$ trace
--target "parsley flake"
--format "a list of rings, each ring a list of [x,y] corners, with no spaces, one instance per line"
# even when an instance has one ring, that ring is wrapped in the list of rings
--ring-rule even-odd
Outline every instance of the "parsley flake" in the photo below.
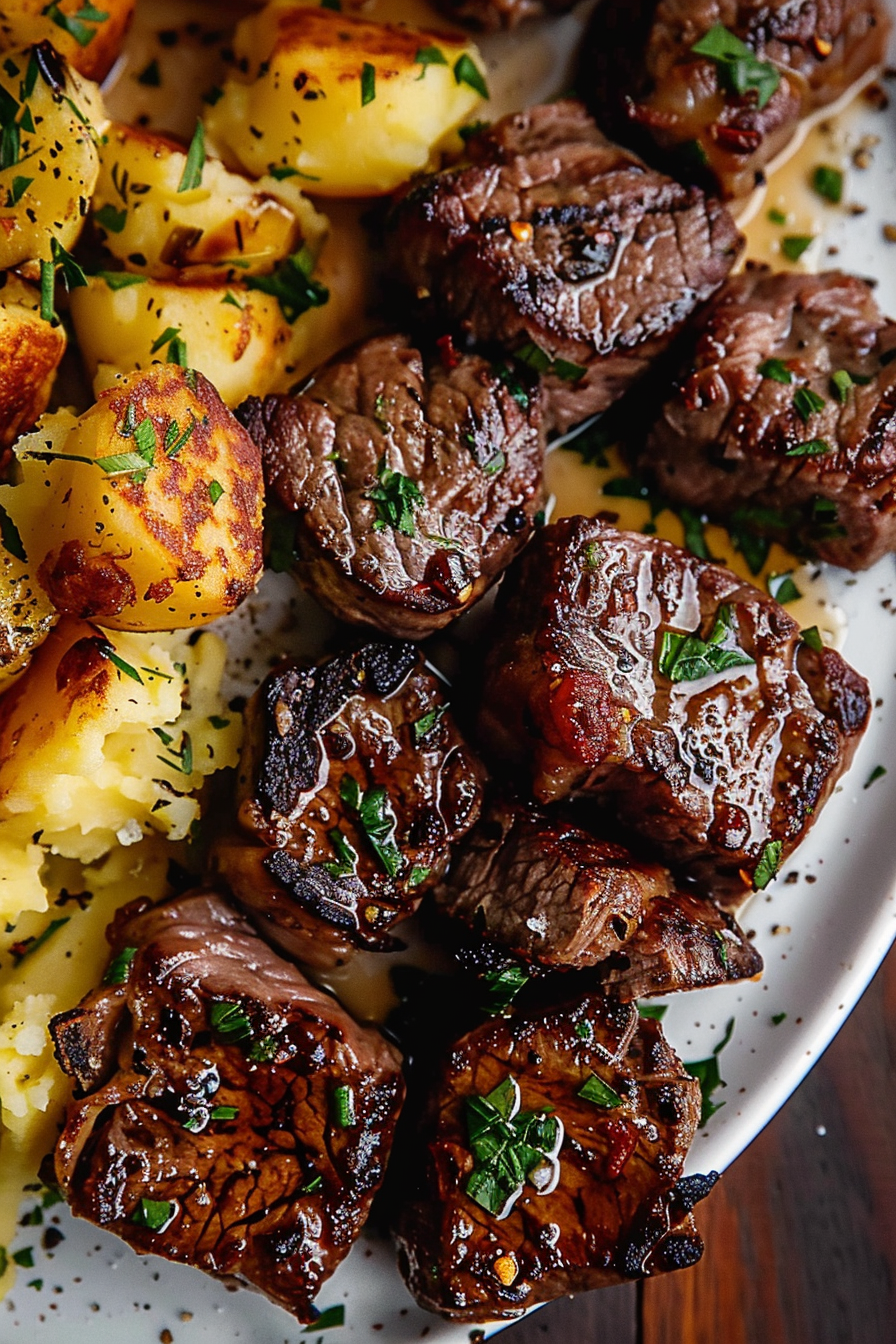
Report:
[[[329,293],[325,286],[310,277],[315,260],[307,248],[303,248],[281,262],[270,275],[248,276],[245,281],[246,287],[269,294],[276,298],[286,321],[292,325],[305,311],[328,303]]]
[[[414,58],[414,64],[419,64],[422,68],[416,82],[422,80],[425,76],[427,67],[431,65],[447,66],[448,62],[442,50],[435,46],[419,48]]]
[[[132,1216],[132,1221],[139,1226],[145,1227],[155,1232],[164,1232],[173,1221],[178,1211],[178,1207],[176,1201],[157,1201],[142,1197]]]
[[[753,91],[757,94],[756,105],[760,110],[766,106],[780,84],[780,73],[772,63],[759,61],[751,48],[721,24],[716,24],[690,48],[692,53],[708,57],[715,65],[719,82],[728,92],[741,96]]]
[[[824,199],[833,204],[840,204],[843,196],[844,176],[842,170],[826,165],[818,165],[813,171],[811,182],[813,190]]]
[[[485,78],[468,53],[463,53],[454,64],[453,70],[455,81],[457,85],[465,84],[485,100],[490,97]]]
[[[377,517],[373,524],[374,530],[380,531],[389,526],[407,537],[415,536],[414,510],[424,504],[424,496],[418,484],[403,474],[388,467],[384,455],[380,460],[377,470],[378,484],[369,491],[367,496],[375,505]]]
[[[769,358],[757,367],[761,377],[785,384],[791,384],[794,379],[793,373],[784,362],[776,358]]]
[[[361,87],[361,107],[366,106],[376,99],[376,73],[375,66],[368,62],[363,62],[360,79]]]
[[[713,628],[707,640],[703,641],[696,633],[686,634],[668,630],[663,631],[659,657],[659,671],[674,683],[697,680],[736,667],[753,665],[755,660],[736,644],[730,606],[724,604],[719,609]]]
[[[198,189],[202,184],[203,171],[206,159],[205,140],[204,130],[201,120],[197,118],[196,127],[187,153],[185,166],[177,190],[178,194]]]
[[[753,876],[753,889],[758,891],[765,889],[778,872],[782,858],[783,842],[776,840],[767,842],[763,850]]]

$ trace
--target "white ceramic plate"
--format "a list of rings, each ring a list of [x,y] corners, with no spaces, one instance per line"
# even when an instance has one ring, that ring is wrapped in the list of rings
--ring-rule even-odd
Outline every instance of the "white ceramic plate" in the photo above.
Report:
[[[799,1083],[861,995],[896,934],[896,827],[893,823],[896,761],[896,565],[892,556],[864,575],[826,574],[829,593],[847,616],[846,657],[870,678],[877,701],[871,725],[852,770],[828,805],[813,834],[769,890],[755,897],[742,916],[767,964],[762,982],[690,994],[673,1003],[664,1022],[669,1038],[685,1060],[701,1059],[720,1041],[730,1017],[736,1019],[732,1036],[720,1059],[727,1088],[716,1097],[726,1103],[696,1140],[688,1164],[689,1171],[722,1170],[747,1146]],[[35,1268],[21,1271],[16,1286],[0,1306],[0,1342],[14,1344],[29,1338],[44,1344],[156,1344],[167,1329],[176,1344],[213,1340],[257,1344],[298,1344],[299,1339],[415,1341],[443,1344],[470,1338],[467,1326],[451,1326],[416,1308],[399,1278],[390,1245],[366,1235],[320,1294],[319,1307],[345,1305],[345,1325],[326,1334],[296,1325],[287,1314],[250,1291],[231,1292],[197,1271],[134,1255],[124,1244],[55,1207],[46,1214],[66,1238],[49,1254],[40,1249],[41,1228],[25,1226],[12,1249],[35,1247]],[[861,217],[821,206],[822,242],[813,250],[818,261],[878,277],[881,306],[896,315],[896,245],[883,241],[882,224],[896,221],[896,127],[892,114],[852,107],[837,123],[833,138],[842,148],[857,144],[863,134],[881,136],[871,169],[847,175],[847,197],[870,207]],[[569,51],[582,23],[573,16],[488,49],[501,104],[509,109],[565,86]],[[298,641],[284,641],[282,617],[295,600],[288,580],[267,579],[253,608],[256,621],[272,632],[266,648],[256,651],[262,668],[267,650],[297,652]],[[177,12],[170,0],[152,6],[153,21],[164,27]],[[246,616],[233,622],[233,647],[251,634]],[[864,788],[875,766],[890,764],[891,773]],[[310,605],[299,599],[318,638],[323,630]],[[803,209],[809,199],[791,186]],[[387,0],[393,13],[401,0]]]

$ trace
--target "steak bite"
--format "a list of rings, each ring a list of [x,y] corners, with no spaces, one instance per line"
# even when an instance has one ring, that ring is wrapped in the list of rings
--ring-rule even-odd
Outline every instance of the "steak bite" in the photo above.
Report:
[[[262,451],[267,487],[295,520],[299,578],[338,617],[402,636],[422,638],[453,620],[482,596],[529,537],[541,498],[543,447],[537,378],[455,350],[449,336],[441,339],[433,352],[424,355],[405,334],[369,338],[324,366],[300,395],[251,398],[240,408],[239,416]]]
[[[342,962],[355,947],[392,950],[391,926],[415,911],[425,890],[442,875],[452,846],[476,821],[481,806],[482,768],[454,725],[439,683],[411,643],[370,643],[313,667],[286,664],[270,674],[246,708],[246,736],[239,778],[237,828],[215,844],[213,864],[266,937],[300,960],[321,968]]]
[[[890,22],[885,6],[878,0],[637,0],[623,9],[613,3],[597,6],[580,60],[579,83],[599,121],[611,133],[653,158],[671,158],[677,172],[711,181],[728,198],[744,197],[765,180],[763,170],[790,142],[801,118],[833,102],[885,58]]]
[[[642,462],[667,498],[718,517],[736,529],[746,526],[848,569],[865,569],[896,547],[896,322],[882,318],[868,282],[839,272],[811,275],[772,272],[755,266],[727,282],[698,322],[682,372],[648,439]]]
[[[499,943],[518,957],[551,969],[580,969],[597,966],[603,984],[612,985],[623,1000],[759,976],[763,961],[730,915],[710,901],[677,886],[668,870],[656,863],[638,859],[624,846],[609,842],[560,815],[503,799],[493,803],[465,842],[435,896],[439,909],[464,921],[476,937]]]
[[[696,306],[709,298],[731,269],[742,241],[726,208],[694,187],[687,188],[652,170],[630,152],[606,140],[579,102],[564,100],[507,116],[469,140],[467,164],[410,183],[392,206],[386,240],[394,274],[442,320],[452,322],[473,342],[497,342],[543,373],[549,424],[562,430],[614,402],[668,344]]]
[[[545,803],[576,793],[606,795],[620,817],[717,898],[740,900],[751,885],[764,886],[806,833],[852,758],[871,712],[868,685],[834,650],[809,647],[792,617],[773,600],[727,570],[656,538],[616,530],[593,519],[569,518],[542,530],[509,576],[500,595],[499,618],[486,666],[480,729],[484,744],[530,773],[535,796]]]
[[[119,913],[109,931],[114,956],[104,985],[50,1024],[61,1065],[79,1084],[54,1155],[57,1177],[74,1213],[120,1235],[137,1250],[193,1265],[219,1278],[256,1287],[303,1322],[314,1318],[313,1298],[357,1238],[382,1178],[404,1092],[399,1054],[375,1029],[358,1027],[332,997],[314,987],[260,939],[249,924],[213,892],[196,892],[159,907],[138,900]]]
[[[689,1210],[716,1178],[681,1178],[684,1159],[697,1126],[701,1108],[699,1083],[686,1073],[654,1021],[640,1021],[634,1006],[619,1007],[593,994],[571,1005],[487,1023],[461,1038],[447,1054],[417,1130],[415,1165],[405,1176],[406,1199],[397,1217],[400,1268],[420,1304],[452,1319],[473,1322],[513,1318],[532,1305],[568,1294],[696,1263],[703,1249]]]

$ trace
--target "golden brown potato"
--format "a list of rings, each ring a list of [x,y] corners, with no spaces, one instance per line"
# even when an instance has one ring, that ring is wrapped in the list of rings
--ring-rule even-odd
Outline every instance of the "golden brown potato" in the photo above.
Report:
[[[96,144],[107,120],[98,87],[75,73],[47,42],[14,53],[0,61],[0,96],[5,104],[16,107],[12,136],[3,135],[9,164],[0,171],[0,272],[38,259],[50,260],[55,245],[70,250],[81,232],[99,168]]]
[[[58,610],[122,630],[147,631],[199,626],[234,609],[255,585],[262,571],[263,486],[259,451],[203,374],[167,363],[124,378],[79,419],[65,412],[44,419],[34,433],[19,440],[15,450],[24,477],[20,484],[0,490],[0,502],[14,522],[38,578]]]
[[[78,344],[97,395],[115,385],[120,376],[135,369],[145,369],[168,356],[170,340],[158,346],[159,339],[170,330],[184,343],[186,362],[200,369],[216,388],[225,404],[233,408],[251,394],[261,395],[292,382],[303,368],[318,363],[314,350],[315,319],[326,307],[307,311],[290,324],[275,296],[231,286],[178,285],[151,280],[116,288],[101,278],[91,278],[87,287],[77,289],[71,295],[71,308]]]
[[[35,581],[18,539],[10,530],[5,516],[2,520],[4,533],[0,556],[0,691],[5,691],[28,664],[34,651],[44,640],[57,619],[57,613],[39,583]]]
[[[233,282],[249,275],[268,273],[282,260],[305,246],[316,253],[326,233],[326,221],[304,197],[295,179],[280,182],[269,176],[254,184],[196,148],[198,186],[185,190],[191,171],[185,146],[170,138],[129,126],[113,125],[100,145],[100,171],[92,204],[92,218],[107,249],[131,271],[166,280]]]
[[[4,51],[47,39],[79,73],[94,81],[102,82],[120,53],[133,13],[135,0],[101,0],[100,5],[86,6],[83,0],[60,0],[54,4],[47,4],[45,0],[5,0],[0,11],[0,50]],[[84,10],[92,10],[103,18],[84,18]]]
[[[0,450],[10,447],[19,434],[33,426],[47,406],[54,377],[66,347],[66,335],[62,325],[54,326],[40,318],[40,292],[13,273],[1,277],[0,300]]]
[[[274,3],[238,24],[234,45],[237,62],[220,98],[206,114],[207,126],[216,143],[252,174],[293,170],[314,192],[329,195],[374,195],[389,192],[415,173],[433,166],[439,150],[487,93],[481,58],[473,45],[461,36],[372,23],[328,9]]]

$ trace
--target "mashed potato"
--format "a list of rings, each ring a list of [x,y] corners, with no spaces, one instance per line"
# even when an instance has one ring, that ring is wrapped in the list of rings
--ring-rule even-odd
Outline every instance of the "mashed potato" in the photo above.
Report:
[[[64,620],[43,645],[28,672],[0,704],[0,1132],[0,1249],[12,1239],[24,1187],[34,1182],[41,1159],[51,1149],[69,1086],[54,1059],[47,1025],[54,1014],[71,1007],[100,979],[110,954],[103,933],[117,907],[140,896],[158,899],[165,893],[172,841],[187,838],[201,814],[196,793],[211,772],[237,763],[242,721],[220,701],[225,646],[217,636],[204,632],[190,645],[187,634],[157,635],[114,634]],[[72,653],[100,636],[115,654],[101,695],[89,694],[96,663]],[[11,1284],[15,1266],[9,1258],[0,1293]],[[140,674],[140,684],[120,668],[123,664]]]

